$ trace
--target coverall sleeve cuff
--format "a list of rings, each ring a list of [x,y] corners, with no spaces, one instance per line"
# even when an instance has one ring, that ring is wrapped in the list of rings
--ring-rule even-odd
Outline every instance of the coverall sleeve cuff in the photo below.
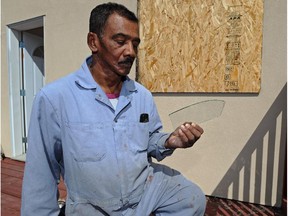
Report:
[[[160,138],[158,144],[159,142],[159,151],[161,155],[165,157],[168,156],[172,155],[172,153],[173,153],[175,149],[164,148],[166,147],[164,145],[166,141],[170,135],[171,134],[166,134],[164,135]]]

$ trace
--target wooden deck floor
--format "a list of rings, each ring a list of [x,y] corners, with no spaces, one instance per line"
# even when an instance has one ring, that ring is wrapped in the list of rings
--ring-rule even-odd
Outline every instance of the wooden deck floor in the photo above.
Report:
[[[24,162],[17,161],[6,158],[1,161],[1,216],[20,216],[21,194],[23,173],[25,164]],[[287,206],[285,204],[285,208],[276,208],[259,205],[255,205],[250,203],[245,203],[237,201],[230,200],[211,197],[207,196],[207,206],[205,216],[222,216],[240,215],[244,216],[249,215],[277,216],[286,215],[287,210]],[[59,184],[60,198],[65,199],[66,193],[65,187],[63,183]],[[287,204],[287,201],[284,202]]]

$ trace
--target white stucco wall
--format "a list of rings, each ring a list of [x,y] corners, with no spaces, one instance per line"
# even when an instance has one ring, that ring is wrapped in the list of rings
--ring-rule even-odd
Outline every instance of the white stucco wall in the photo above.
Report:
[[[166,159],[162,162],[177,169],[190,179],[199,184],[206,194],[220,196],[252,202],[279,206],[281,201],[284,165],[284,155],[286,143],[286,104],[287,100],[286,91],[287,78],[286,55],[286,17],[287,11],[286,0],[264,0],[263,53],[261,83],[261,90],[259,94],[165,94],[155,94],[155,100],[166,131],[172,131],[172,125],[168,114],[178,109],[193,103],[209,99],[220,99],[226,102],[221,116],[201,124],[205,131],[202,137],[192,149],[177,150],[172,157]],[[88,20],[91,9],[98,4],[107,1],[100,1],[64,0],[60,1],[32,0],[2,0],[1,48],[1,61],[1,145],[7,157],[11,156],[11,147],[9,97],[9,86],[7,60],[7,49],[6,26],[17,22],[44,15],[45,70],[46,74],[46,84],[77,69],[89,53],[86,43],[86,36],[88,29]],[[125,4],[131,10],[137,13],[137,0],[123,0],[116,2]],[[131,74],[131,78],[135,78],[135,66]]]

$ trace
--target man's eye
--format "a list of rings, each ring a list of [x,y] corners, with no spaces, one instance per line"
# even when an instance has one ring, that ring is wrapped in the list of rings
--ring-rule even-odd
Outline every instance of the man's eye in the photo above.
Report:
[[[133,43],[133,47],[137,49],[139,45],[139,43]]]
[[[119,45],[124,45],[125,41],[123,40],[120,40],[116,41]]]

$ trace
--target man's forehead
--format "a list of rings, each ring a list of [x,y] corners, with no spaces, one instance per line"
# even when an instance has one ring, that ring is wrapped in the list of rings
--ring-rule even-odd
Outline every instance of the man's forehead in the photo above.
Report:
[[[104,31],[114,31],[114,32],[127,34],[129,32],[133,33],[137,32],[137,36],[138,34],[139,27],[137,22],[133,21],[130,20],[116,13],[114,13],[109,16],[107,21],[105,25]]]

